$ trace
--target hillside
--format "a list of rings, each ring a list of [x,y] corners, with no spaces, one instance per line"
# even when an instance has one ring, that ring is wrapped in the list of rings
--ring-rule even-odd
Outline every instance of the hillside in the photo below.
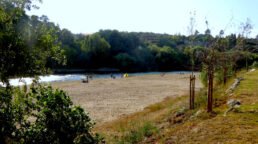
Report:
[[[234,79],[232,79],[224,86],[216,86],[214,93],[214,111],[211,115],[206,112],[206,97],[205,90],[201,90],[197,95],[196,106],[196,110],[188,110],[188,96],[184,96],[175,98],[169,98],[160,103],[155,104],[145,108],[143,111],[124,117],[115,121],[96,126],[95,130],[105,137],[106,143],[168,143],[166,144],[175,143],[258,143],[258,88],[257,90],[258,82],[258,71],[253,71],[251,72],[244,72],[238,73],[237,77],[242,77],[243,79],[233,92],[226,94],[225,91],[234,83]],[[237,100],[241,103],[240,107],[233,109],[226,113],[229,109],[227,102],[232,99]]]

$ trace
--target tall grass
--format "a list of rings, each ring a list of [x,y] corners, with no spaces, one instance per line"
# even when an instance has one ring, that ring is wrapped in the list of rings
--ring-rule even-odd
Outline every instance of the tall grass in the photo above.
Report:
[[[137,143],[143,140],[146,138],[150,137],[158,132],[158,129],[153,123],[149,122],[145,122],[142,124],[143,125],[138,127],[136,123],[136,125],[132,123],[132,127],[135,127],[129,131],[124,131],[124,133],[117,142],[119,144],[132,144]],[[116,141],[115,139],[114,141]]]

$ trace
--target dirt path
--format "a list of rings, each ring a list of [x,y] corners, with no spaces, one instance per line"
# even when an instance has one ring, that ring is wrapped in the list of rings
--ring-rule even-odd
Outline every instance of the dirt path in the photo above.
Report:
[[[141,110],[145,107],[151,104],[161,101],[167,97],[173,97],[182,95],[188,92],[189,86],[189,75],[187,74],[182,75],[178,74],[167,74],[163,76],[157,75],[152,75],[138,76],[126,78],[118,79],[99,79],[93,80],[88,83],[83,83],[79,81],[69,82],[63,82],[53,83],[54,87],[60,88],[68,92],[72,99],[75,104],[81,106],[88,112],[92,119],[99,123],[109,121],[119,117],[119,116],[132,113]],[[196,84],[197,89],[201,87],[201,83],[197,79]]]

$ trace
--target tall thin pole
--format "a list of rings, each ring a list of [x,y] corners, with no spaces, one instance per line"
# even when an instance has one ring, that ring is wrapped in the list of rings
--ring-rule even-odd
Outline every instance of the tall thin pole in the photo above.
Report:
[[[195,75],[194,75],[193,79],[193,83],[192,86],[193,84],[192,92],[193,90],[192,100],[193,98],[192,102],[193,106],[192,104],[194,110],[194,106],[195,96]]]
[[[212,112],[212,104],[213,98],[212,100],[213,94],[213,71],[211,67],[208,72],[208,99],[207,112]]]
[[[192,75],[190,75],[190,80],[189,91],[190,89],[189,94],[190,94],[189,101],[189,109],[192,109]]]

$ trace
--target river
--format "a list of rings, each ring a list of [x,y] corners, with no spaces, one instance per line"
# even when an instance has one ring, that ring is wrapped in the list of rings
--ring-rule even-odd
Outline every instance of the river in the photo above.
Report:
[[[65,81],[78,81],[86,78],[86,74],[73,74],[57,75],[55,74],[53,75],[39,76],[39,82],[42,83],[47,83]],[[144,72],[132,73],[128,73],[129,78],[131,76],[151,75],[155,75],[170,74],[177,74],[182,73],[187,74],[191,72],[187,71],[172,71],[170,72]],[[24,78],[16,78],[10,79],[10,84],[13,86],[20,86],[26,84],[31,84],[33,80],[33,78],[26,77]],[[107,74],[89,74],[91,75],[93,79],[100,79],[107,78],[111,78],[111,74],[111,73]],[[113,78],[122,78],[124,74],[120,73],[115,73],[113,74]],[[4,86],[2,82],[0,82],[0,86]]]

